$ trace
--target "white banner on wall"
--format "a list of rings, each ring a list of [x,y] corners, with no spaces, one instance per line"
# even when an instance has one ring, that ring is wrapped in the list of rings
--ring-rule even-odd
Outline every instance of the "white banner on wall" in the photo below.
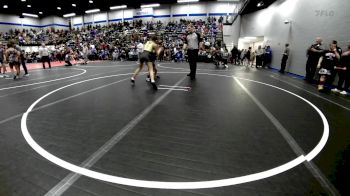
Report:
[[[143,9],[139,9],[135,11],[135,16],[140,16],[149,15],[153,15],[153,8],[141,8]]]

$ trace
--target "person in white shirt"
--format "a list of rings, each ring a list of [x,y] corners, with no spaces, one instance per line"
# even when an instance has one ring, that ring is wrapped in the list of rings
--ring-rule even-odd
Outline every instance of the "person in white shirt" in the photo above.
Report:
[[[140,41],[137,45],[138,59],[140,59],[140,56],[143,51],[144,46],[142,42]]]
[[[263,57],[264,51],[260,45],[259,44],[258,48],[255,53],[256,53],[256,68],[261,68],[263,64]]]
[[[87,43],[86,42],[83,46],[82,55],[83,53],[83,64],[87,64],[88,60],[88,58],[89,48]]]
[[[221,54],[221,60],[225,68],[228,68],[227,62],[228,64],[229,53],[227,48],[225,44],[222,48],[221,46],[220,52]]]
[[[39,56],[41,56],[41,60],[43,65],[43,69],[45,69],[45,62],[47,62],[49,66],[50,70],[51,68],[51,67],[49,55],[49,50],[45,45],[43,42],[42,45],[39,49]]]
[[[114,51],[112,53],[112,59],[113,61],[117,61],[118,57],[118,54],[116,49],[114,49]]]

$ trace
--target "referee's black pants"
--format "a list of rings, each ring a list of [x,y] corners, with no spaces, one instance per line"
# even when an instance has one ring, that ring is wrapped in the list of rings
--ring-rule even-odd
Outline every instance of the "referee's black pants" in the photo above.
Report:
[[[27,73],[28,75],[28,70],[27,69],[25,60],[21,60],[21,62],[23,69],[26,75]]]
[[[280,72],[283,73],[285,72],[285,69],[287,64],[288,56],[287,55],[283,55],[281,62],[281,67]]]
[[[49,56],[42,56],[41,60],[43,65],[44,70],[45,68],[45,62],[47,62],[49,66],[50,69],[51,67],[51,65]]]
[[[313,82],[314,81],[314,77],[316,72],[318,61],[319,60],[315,60],[308,58],[306,65],[306,73],[305,80],[309,82]]]
[[[197,64],[198,58],[198,51],[200,50],[196,49],[190,49],[187,51],[188,57],[188,59],[190,67],[190,72],[189,77],[190,75],[191,79],[195,79],[196,75]]]

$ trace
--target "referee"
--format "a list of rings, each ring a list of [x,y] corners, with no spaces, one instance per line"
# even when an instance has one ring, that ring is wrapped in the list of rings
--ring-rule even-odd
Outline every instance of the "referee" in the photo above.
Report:
[[[197,63],[198,57],[199,48],[202,41],[202,39],[199,33],[196,33],[196,31],[193,25],[191,24],[189,25],[188,26],[188,35],[186,36],[184,48],[185,50],[187,47],[188,62],[189,60],[190,69],[190,73],[186,76],[188,76],[192,79],[190,80],[195,80],[196,76]]]
[[[47,62],[49,66],[50,70],[51,68],[50,58],[49,55],[49,50],[43,42],[42,45],[39,49],[39,55],[41,56],[41,60],[43,65],[43,69],[45,69],[45,62]]]

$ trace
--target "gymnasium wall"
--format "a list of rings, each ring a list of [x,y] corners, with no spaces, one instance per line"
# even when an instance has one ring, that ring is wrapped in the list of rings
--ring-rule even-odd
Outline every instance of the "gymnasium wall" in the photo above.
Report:
[[[51,16],[40,19],[27,17],[21,18],[19,16],[11,15],[0,14],[0,32],[7,32],[11,29],[21,29],[42,28],[47,28],[54,27],[57,29],[69,29],[68,22],[66,19],[55,16]]]
[[[324,47],[328,48],[328,44],[333,40],[337,40],[340,46],[344,50],[350,37],[349,31],[350,29],[350,14],[349,10],[350,4],[350,0],[339,0],[335,1],[325,0],[279,0],[266,9],[250,14],[242,16],[241,23],[240,37],[253,36],[265,36],[264,43],[270,45],[273,51],[273,58],[272,65],[276,68],[280,68],[280,63],[282,55],[282,51],[286,42],[290,43],[291,53],[289,61],[288,71],[294,73],[305,76],[306,50],[314,41],[317,36],[323,37],[324,43]],[[292,21],[286,25],[284,22],[286,20]]]
[[[0,32],[7,32],[11,29],[28,28],[36,28],[40,26],[41,26],[41,22],[39,19],[31,18],[19,18],[19,16],[11,15],[0,14]]]
[[[72,24],[75,28],[83,25],[82,21],[84,18],[84,24],[97,24],[104,23],[103,20],[110,23],[119,22],[125,20],[130,21],[135,19],[139,20],[140,19],[146,22],[149,21],[163,21],[161,22],[177,21],[181,19],[185,19],[200,20],[198,19],[206,20],[208,16],[213,16],[217,17],[229,15],[234,15],[233,13],[235,9],[236,4],[232,2],[229,3],[225,2],[201,2],[197,3],[182,4],[166,5],[162,5],[159,7],[148,9],[150,8],[142,9],[132,9],[118,10],[93,14],[87,14],[83,16],[77,16],[72,18]]]
[[[238,16],[235,22],[231,25],[224,25],[223,28],[223,32],[224,42],[229,50],[233,48],[234,45],[238,46],[238,40],[240,36],[240,30],[241,20],[241,16]]]

